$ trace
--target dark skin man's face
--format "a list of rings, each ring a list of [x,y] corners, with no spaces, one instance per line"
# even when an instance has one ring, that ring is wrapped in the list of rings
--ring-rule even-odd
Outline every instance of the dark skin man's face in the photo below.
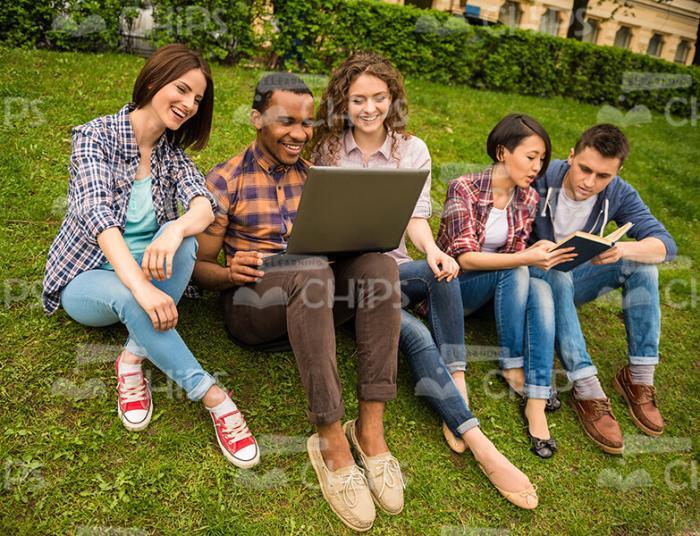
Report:
[[[251,120],[257,131],[257,141],[260,148],[272,161],[284,165],[292,165],[297,162],[305,145],[310,141],[313,135],[313,120],[314,104],[313,97],[307,94],[298,94],[287,91],[275,90],[272,95],[267,107],[262,114],[256,110],[251,113]]]

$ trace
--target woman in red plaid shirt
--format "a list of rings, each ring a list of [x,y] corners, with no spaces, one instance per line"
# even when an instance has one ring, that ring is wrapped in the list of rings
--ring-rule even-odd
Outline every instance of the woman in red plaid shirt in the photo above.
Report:
[[[526,243],[532,227],[539,197],[531,183],[546,170],[551,154],[551,142],[545,130],[534,118],[519,114],[505,116],[488,135],[487,152],[494,163],[485,170],[457,178],[450,182],[437,240],[438,246],[457,260],[461,270],[459,279],[465,316],[470,314],[493,300],[499,343],[499,363],[502,375],[512,390],[523,397],[519,406],[534,453],[543,458],[552,457],[557,447],[549,432],[545,412],[548,400],[552,396],[551,381],[554,346],[554,322],[551,290],[547,284],[529,277],[528,266],[534,265],[547,269],[572,257],[571,249],[552,252],[553,243],[542,241],[527,248]],[[558,400],[554,397],[549,409],[558,408]]]

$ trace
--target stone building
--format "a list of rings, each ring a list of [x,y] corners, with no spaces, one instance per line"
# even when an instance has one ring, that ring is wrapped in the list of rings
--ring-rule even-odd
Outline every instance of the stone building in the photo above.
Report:
[[[647,54],[678,63],[691,64],[694,56],[700,15],[700,0],[627,0],[630,8],[620,7],[621,2],[590,0],[583,19],[584,25],[583,40],[600,45],[618,46],[638,53]],[[451,11],[456,14],[466,14],[469,18],[494,23],[498,21],[516,27],[566,37],[572,14],[573,0],[385,0],[391,3],[410,4],[420,7]]]

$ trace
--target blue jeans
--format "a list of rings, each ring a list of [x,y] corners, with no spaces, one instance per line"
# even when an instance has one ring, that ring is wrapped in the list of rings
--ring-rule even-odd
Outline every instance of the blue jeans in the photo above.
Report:
[[[127,327],[129,334],[125,348],[135,355],[146,358],[184,389],[191,400],[200,400],[216,382],[212,376],[205,372],[174,328],[164,332],[155,330],[149,316],[140,306],[130,291],[112,270],[94,269],[82,273],[73,279],[61,292],[61,304],[68,315],[76,321],[87,326],[102,327],[121,322]],[[178,303],[190,279],[196,258],[197,244],[195,237],[186,237],[174,257],[171,279],[151,282],[158,288],[169,295]],[[159,236],[168,224],[164,224],[155,236]],[[140,256],[136,260],[140,265]]]
[[[551,383],[554,349],[554,307],[551,290],[545,282],[530,278],[526,267],[519,267],[514,269],[464,272],[459,276],[460,287],[465,317],[471,314],[493,299],[499,346],[499,364],[502,369],[523,368],[525,376],[524,395],[530,398],[545,399],[551,397]]]
[[[588,354],[575,307],[589,302],[614,289],[622,287],[622,306],[627,336],[629,364],[654,365],[659,362],[658,349],[661,323],[658,284],[658,267],[654,265],[622,260],[612,264],[596,265],[587,262],[566,273],[555,270],[545,271],[538,268],[530,268],[531,276],[548,282],[552,290],[555,307],[556,329],[556,350],[571,382],[577,380],[597,375],[597,370]]]
[[[425,397],[455,435],[459,437],[479,424],[459,392],[451,376],[452,372],[466,370],[466,358],[464,340],[464,326],[461,299],[457,280],[438,282],[426,261],[412,261],[400,264],[399,269],[402,292],[402,305],[406,307],[427,300],[430,329],[420,320],[404,309],[401,313],[399,347],[411,366],[416,381],[415,394]]]

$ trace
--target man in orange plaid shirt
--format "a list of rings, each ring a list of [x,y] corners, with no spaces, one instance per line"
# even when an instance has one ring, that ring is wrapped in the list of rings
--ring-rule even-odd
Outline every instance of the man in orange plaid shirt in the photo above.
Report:
[[[313,95],[304,82],[292,73],[273,73],[261,79],[256,88],[251,120],[257,132],[255,141],[240,154],[212,168],[205,181],[219,206],[214,223],[198,237],[199,251],[193,277],[202,287],[221,291],[226,329],[238,341],[253,346],[289,337],[308,402],[308,416],[319,432],[308,439],[307,448],[326,500],[343,522],[355,530],[369,530],[375,518],[374,500],[388,513],[397,514],[403,509],[403,480],[397,459],[392,456],[384,439],[383,416],[385,402],[395,398],[398,344],[401,306],[396,262],[381,253],[368,253],[331,261],[315,256],[299,264],[260,271],[265,256],[285,252],[310,164],[299,156],[313,134]],[[358,379],[359,419],[341,425],[344,409],[336,362],[335,326],[354,318],[358,351]],[[227,265],[221,266],[217,260],[223,247]],[[354,449],[364,471],[356,465],[350,448]]]

